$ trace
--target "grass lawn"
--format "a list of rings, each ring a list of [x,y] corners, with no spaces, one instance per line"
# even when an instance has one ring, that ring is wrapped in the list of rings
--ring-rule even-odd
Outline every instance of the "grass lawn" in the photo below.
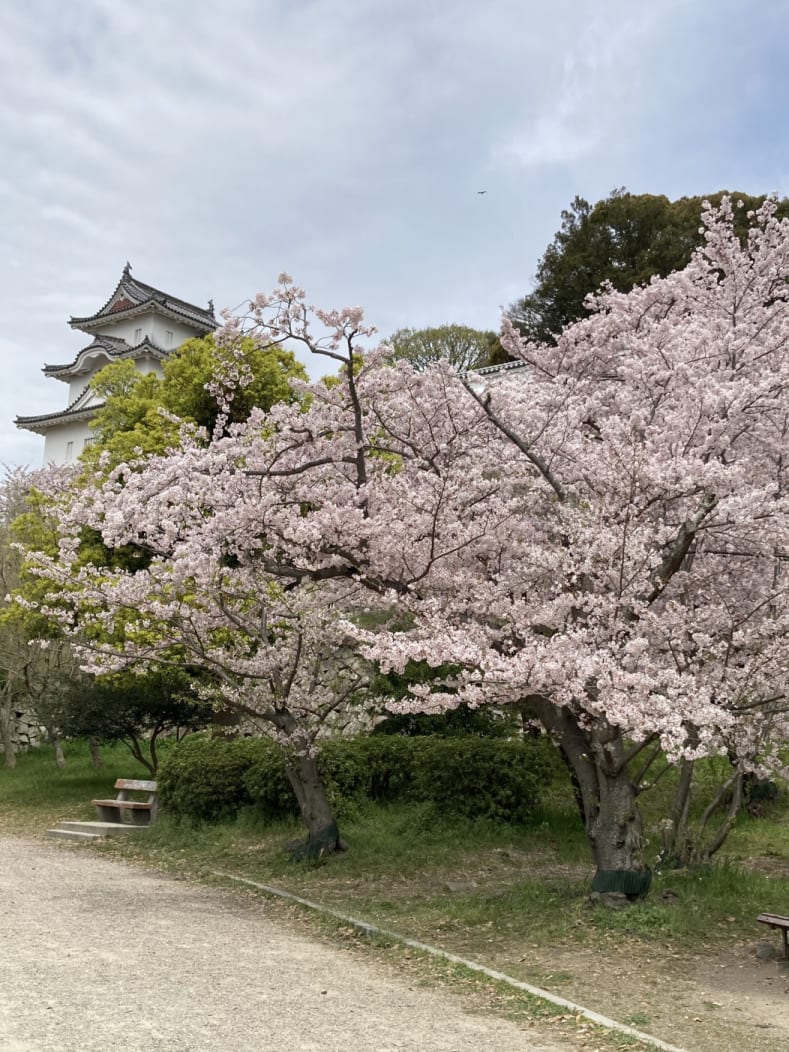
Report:
[[[454,818],[425,804],[347,805],[340,824],[350,851],[319,863],[294,863],[282,852],[283,844],[302,835],[298,823],[266,824],[250,810],[233,821],[206,825],[178,824],[163,814],[154,828],[89,849],[140,861],[172,873],[214,882],[216,870],[276,886],[381,927],[448,950],[557,993],[690,1049],[739,1048],[736,1032],[727,1047],[726,1026],[712,1018],[721,1006],[712,993],[699,1000],[698,1015],[679,1020],[670,995],[658,1003],[655,983],[691,974],[700,962],[726,961],[737,947],[771,937],[754,919],[762,911],[789,914],[789,806],[779,801],[763,818],[740,817],[727,843],[725,858],[705,871],[656,871],[649,897],[622,911],[588,907],[587,894],[592,868],[584,834],[568,796],[562,793],[526,827]],[[91,769],[86,749],[76,742],[67,750],[68,766],[59,772],[48,749],[21,756],[16,770],[0,770],[0,832],[41,834],[56,819],[91,817],[90,798],[107,793],[117,776],[145,777],[122,746],[105,750],[105,768]],[[556,1026],[589,1035],[579,1047],[630,1048],[627,1038],[605,1038],[561,1014],[487,984],[486,1001],[523,1019],[547,1012]],[[479,980],[437,963],[423,965],[434,981],[452,981],[473,989]],[[769,1033],[750,1041],[751,1052],[781,1047]],[[334,938],[355,939],[341,924],[322,925]],[[660,817],[644,798],[647,835]],[[414,954],[401,952],[401,963],[412,967]],[[598,991],[608,991],[597,1004],[589,999]]]

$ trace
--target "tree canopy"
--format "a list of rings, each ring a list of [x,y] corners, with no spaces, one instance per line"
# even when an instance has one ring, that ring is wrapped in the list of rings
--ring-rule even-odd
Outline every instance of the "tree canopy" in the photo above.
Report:
[[[391,347],[393,360],[407,360],[419,372],[444,359],[460,372],[471,370],[495,362],[501,354],[501,347],[498,335],[491,331],[484,331],[457,324],[447,324],[440,326],[420,329],[406,328],[397,330],[387,341]]]
[[[158,763],[158,746],[162,736],[175,734],[181,736],[191,731],[201,729],[210,723],[213,713],[210,701],[200,698],[193,689],[190,677],[180,669],[168,667],[142,675],[128,672],[92,679],[86,676],[63,685],[51,704],[49,718],[62,734],[69,737],[92,737],[101,742],[123,742],[137,761],[155,776]]]
[[[84,458],[92,462],[103,452],[108,453],[111,463],[134,459],[136,449],[145,454],[160,452],[178,443],[179,429],[183,421],[212,432],[220,411],[216,393],[210,389],[210,382],[219,367],[219,353],[213,335],[187,341],[165,361],[161,378],[152,373],[143,374],[128,360],[112,363],[100,371],[92,381],[92,389],[103,403],[92,424],[97,441],[89,447]],[[306,370],[291,351],[277,346],[261,346],[257,340],[246,338],[240,341],[238,353],[248,373],[248,382],[237,386],[227,413],[228,423],[245,421],[253,408],[270,409],[276,402],[293,400],[292,380],[307,381]]]
[[[632,194],[620,187],[593,205],[578,195],[562,214],[562,225],[538,263],[534,289],[509,307],[508,313],[522,334],[532,340],[553,342],[565,327],[588,313],[584,306],[585,298],[608,282],[618,291],[626,292],[656,275],[662,277],[686,267],[693,252],[703,241],[702,214],[704,199],[718,207],[726,191],[722,191],[706,196],[686,197],[673,201],[662,195]],[[749,222],[748,215],[762,204],[766,197],[735,193],[729,195],[734,202],[744,202],[734,212],[734,225],[739,237],[745,237]],[[779,203],[777,216],[789,215],[789,200]]]

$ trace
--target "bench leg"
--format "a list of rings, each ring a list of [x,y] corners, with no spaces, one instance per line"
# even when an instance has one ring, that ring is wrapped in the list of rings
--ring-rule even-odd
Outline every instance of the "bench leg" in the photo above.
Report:
[[[142,827],[150,825],[151,821],[151,813],[147,810],[134,809],[127,812],[130,817],[131,824]]]
[[[783,945],[783,959],[789,961],[789,931],[786,927],[782,929]]]
[[[123,824],[122,812],[120,808],[105,805],[103,806],[96,805],[100,821],[117,824]]]

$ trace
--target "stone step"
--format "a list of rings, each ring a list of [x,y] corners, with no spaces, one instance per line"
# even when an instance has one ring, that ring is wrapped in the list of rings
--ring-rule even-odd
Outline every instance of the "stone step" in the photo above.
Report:
[[[121,835],[137,831],[143,827],[126,824],[97,821],[60,821],[55,829],[60,832],[79,833],[86,834],[93,837],[98,837],[114,835]]]
[[[57,828],[47,830],[48,837],[80,841],[92,841],[100,839],[100,835],[95,833],[84,832],[77,830],[73,830]]]

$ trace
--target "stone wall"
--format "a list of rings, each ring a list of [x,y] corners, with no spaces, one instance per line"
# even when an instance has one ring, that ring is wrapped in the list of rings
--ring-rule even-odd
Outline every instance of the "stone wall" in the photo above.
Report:
[[[21,752],[31,748],[38,747],[43,741],[43,731],[33,713],[16,712],[16,716],[14,740],[16,749]],[[5,751],[3,745],[0,741],[0,755]]]

